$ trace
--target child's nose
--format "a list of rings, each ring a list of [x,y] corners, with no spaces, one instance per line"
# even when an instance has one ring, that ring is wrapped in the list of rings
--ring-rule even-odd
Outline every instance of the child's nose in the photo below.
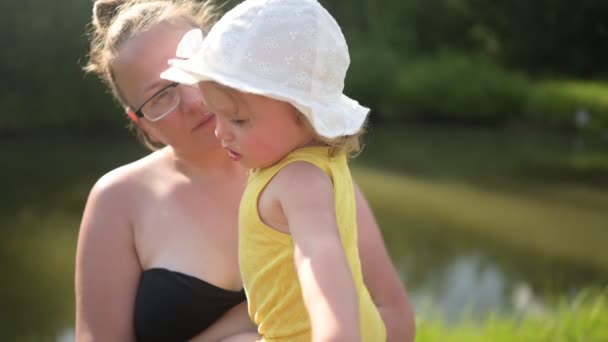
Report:
[[[216,115],[216,124],[215,133],[216,137],[222,141],[229,141],[233,139],[233,135],[229,127],[229,125],[226,121],[226,119],[222,118],[221,115]]]

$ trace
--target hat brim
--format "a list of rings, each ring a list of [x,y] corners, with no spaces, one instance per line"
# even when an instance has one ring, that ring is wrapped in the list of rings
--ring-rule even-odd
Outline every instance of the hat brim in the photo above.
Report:
[[[336,98],[323,102],[315,102],[307,100],[305,96],[295,96],[286,92],[284,88],[279,88],[274,84],[257,77],[255,81],[255,87],[234,77],[222,72],[207,70],[199,63],[193,63],[191,59],[173,59],[168,62],[172,66],[161,74],[161,78],[180,83],[191,85],[206,81],[213,81],[240,91],[268,97],[278,100],[288,102],[296,107],[310,122],[312,126],[319,135],[330,139],[348,135],[355,134],[361,130],[369,113],[369,109],[362,106],[356,101],[343,94]]]
[[[190,59],[183,60],[177,59],[172,59],[168,61],[170,66],[167,70],[163,71],[160,75],[160,77],[167,80],[184,84],[189,85],[194,85],[201,81],[196,72],[191,70],[193,66]]]

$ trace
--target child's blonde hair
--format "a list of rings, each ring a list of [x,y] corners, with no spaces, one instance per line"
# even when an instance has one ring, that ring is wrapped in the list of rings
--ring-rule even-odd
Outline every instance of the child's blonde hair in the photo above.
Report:
[[[314,140],[315,142],[329,147],[329,152],[330,156],[334,156],[340,153],[344,153],[350,157],[354,157],[359,154],[362,148],[361,139],[362,135],[365,133],[366,125],[364,124],[359,131],[354,134],[341,136],[334,138],[327,138],[317,133],[307,117],[294,107],[293,108],[297,114],[296,119],[298,124],[305,125],[314,133]],[[238,112],[238,102],[236,98],[237,94],[242,91],[226,86],[216,82],[209,82],[210,86],[227,96],[227,98],[231,103],[230,111]]]
[[[219,12],[214,4],[208,1],[202,3],[192,0],[95,0],[93,8],[92,21],[88,32],[90,39],[89,61],[83,69],[87,72],[96,74],[106,85],[116,100],[123,106],[127,105],[117,86],[113,72],[112,65],[122,44],[128,41],[135,36],[148,30],[157,23],[166,22],[176,24],[189,25],[207,32],[219,16]],[[156,149],[163,146],[153,140],[142,130],[132,123],[130,127],[135,130],[138,137],[146,146],[152,149]]]
[[[363,125],[359,131],[351,135],[339,136],[335,138],[330,138],[324,137],[317,133],[312,126],[306,116],[298,112],[298,121],[310,127],[313,131],[315,141],[321,144],[329,147],[329,155],[334,156],[340,153],[345,153],[347,156],[352,158],[357,156],[361,152],[363,145],[361,141],[363,136],[366,131],[366,124]]]

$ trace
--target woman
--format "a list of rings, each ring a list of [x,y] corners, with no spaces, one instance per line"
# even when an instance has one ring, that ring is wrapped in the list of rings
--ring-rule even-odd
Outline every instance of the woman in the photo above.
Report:
[[[108,86],[125,109],[140,137],[151,147],[164,146],[148,156],[112,171],[101,178],[91,190],[81,224],[76,263],[77,341],[180,341],[184,340],[213,341],[230,334],[254,329],[247,316],[237,260],[237,216],[239,202],[246,180],[246,173],[239,165],[230,160],[214,135],[215,117],[202,107],[199,90],[159,79],[160,73],[167,68],[167,60],[175,56],[177,44],[186,32],[198,26],[206,32],[215,16],[213,6],[192,1],[131,1],[104,0],[94,2],[93,30],[88,71],[96,73]],[[373,215],[361,192],[357,187],[357,203],[360,251],[365,282],[385,322],[389,341],[412,341],[414,332],[413,315],[404,290],[388,256]]]

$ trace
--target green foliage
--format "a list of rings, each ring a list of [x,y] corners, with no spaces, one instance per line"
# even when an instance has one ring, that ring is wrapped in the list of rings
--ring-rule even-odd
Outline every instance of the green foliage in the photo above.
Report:
[[[401,1],[393,0],[383,1],[381,5],[371,0],[356,0],[347,2],[336,0],[323,1],[345,29],[347,36],[362,36],[370,41],[383,43],[400,53],[433,55],[449,49],[488,56],[496,63],[524,70],[536,75],[558,74],[580,77],[597,77],[598,73],[606,75],[608,71],[605,61],[608,57],[608,26],[605,19],[608,14],[608,1],[584,0],[575,2],[563,0],[511,1],[463,0],[417,0]]]
[[[68,125],[79,125],[93,121],[103,121],[115,124],[121,117],[110,97],[106,95],[97,81],[92,77],[86,79],[81,68],[85,63],[88,44],[85,35],[86,25],[90,18],[92,1],[70,0],[58,2],[51,2],[40,0],[22,0],[18,1],[5,1],[0,4],[0,11],[12,14],[0,21],[0,29],[3,33],[0,42],[6,48],[0,56],[0,72],[9,91],[0,95],[0,105],[3,110],[0,116],[0,128],[53,127],[64,127]]]
[[[397,88],[400,95],[398,105],[409,115],[417,116],[425,115],[470,121],[504,121],[521,112],[522,106],[530,83],[523,75],[505,70],[481,58],[471,58],[463,55],[445,54],[409,64],[397,74]]]
[[[475,47],[476,43],[467,33],[473,22],[467,0],[432,0],[388,1],[380,2],[372,0],[356,0],[347,2],[336,0],[326,0],[322,1],[336,18],[344,30],[348,40],[354,37],[363,38],[375,45],[379,43],[384,45],[399,53],[433,54],[446,49],[468,50]]]
[[[370,48],[357,48],[351,49],[351,65],[349,69],[345,83],[345,92],[350,96],[356,99],[363,104],[372,108],[378,117],[388,119],[399,117],[402,111],[399,107],[399,99],[400,95],[397,85],[396,73],[402,68],[403,61],[400,56],[385,48],[378,47],[376,48],[368,47]]]
[[[523,73],[503,68],[483,57],[454,53],[444,53],[433,56],[408,58],[380,45],[362,47],[356,39],[352,50],[352,63],[346,82],[346,92],[374,110],[375,120],[430,119],[442,119],[451,121],[497,123],[514,121],[532,122],[551,127],[575,127],[574,114],[581,109],[591,115],[589,123],[578,128],[584,131],[600,131],[608,128],[608,83],[578,80],[532,81]]]
[[[471,57],[460,54],[445,54],[425,58],[419,57],[414,60],[409,60],[387,49],[377,48],[357,48],[352,52],[352,64],[346,84],[348,94],[373,108],[377,118],[388,120],[411,118],[421,119],[438,118],[453,120],[496,122],[506,121],[521,113],[531,84],[524,75],[503,69],[481,57]]]
[[[571,127],[575,126],[575,121],[574,116],[577,111],[582,110],[588,112],[590,116],[590,120],[587,127],[582,128],[594,130],[608,128],[608,84],[599,82],[583,81],[564,80],[560,81],[543,81],[536,84],[532,88],[524,111],[534,119],[551,125]]]
[[[598,72],[605,75],[608,71],[605,61],[608,57],[608,45],[606,41],[608,34],[608,26],[605,19],[608,12],[608,1],[582,0],[574,2],[565,0],[504,1],[468,0],[477,27],[481,28],[498,43],[497,59],[510,65],[525,69],[535,74],[566,74],[579,77],[598,77]]]
[[[608,14],[608,1],[582,0],[575,3],[566,0],[512,1],[450,0],[389,0],[381,2],[370,0],[321,0],[341,25],[350,46],[352,63],[346,84],[346,93],[375,110],[377,118],[388,120],[431,117],[465,121],[502,122],[513,119],[534,120],[560,126],[572,126],[572,113],[581,108],[588,110],[592,117],[589,130],[608,128],[606,86],[600,82],[554,81],[530,84],[528,77],[579,79],[600,77],[608,73],[608,43],[608,27],[604,19]],[[21,0],[0,2],[0,11],[12,14],[0,21],[0,42],[5,48],[0,57],[0,70],[6,90],[0,96],[0,129],[43,127],[124,126],[125,119],[103,87],[93,76],[85,77],[81,67],[85,64],[88,44],[85,33],[93,1],[69,0],[54,2],[39,0]],[[240,0],[217,0],[229,9]],[[522,70],[525,75],[509,70]]]

